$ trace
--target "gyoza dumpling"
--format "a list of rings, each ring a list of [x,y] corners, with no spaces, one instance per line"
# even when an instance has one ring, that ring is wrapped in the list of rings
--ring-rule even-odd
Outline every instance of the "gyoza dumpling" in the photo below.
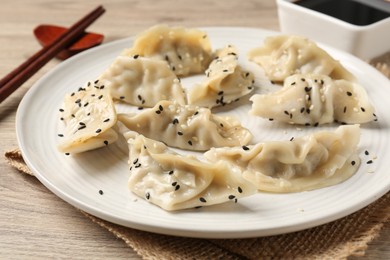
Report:
[[[251,140],[252,136],[249,130],[241,126],[240,122],[231,117],[214,115],[209,109],[190,105],[181,106],[177,103],[169,101],[161,101],[153,108],[142,112],[136,115],[130,115],[122,114],[118,115],[118,120],[122,122],[127,128],[142,134],[149,138],[163,142],[169,146],[176,147],[188,150],[200,151],[204,151],[214,147],[245,145]]]
[[[88,82],[88,86],[81,88],[77,91],[65,96],[63,106],[60,110],[60,118],[65,124],[64,132],[59,134],[62,139],[58,147],[61,152],[68,153],[78,153],[98,148],[107,145],[116,141],[118,137],[116,132],[111,128],[116,124],[117,118],[115,108],[110,94],[108,90],[102,86],[97,83]]]
[[[360,137],[360,129],[358,125],[352,125],[348,126],[341,126],[335,131],[324,131],[287,141],[278,141],[262,143],[252,146],[246,146],[242,148],[213,148],[209,152],[205,153],[205,157],[212,163],[221,161],[228,162],[232,168],[236,168],[242,171],[243,177],[256,185],[259,190],[274,192],[292,192],[310,190],[337,184],[347,179],[356,172],[360,164],[360,160],[357,154],[357,147]]]
[[[179,76],[187,76],[187,75],[200,73],[205,71],[211,59],[212,53],[211,45],[208,37],[206,33],[196,29],[189,29],[182,27],[170,27],[166,25],[157,25],[150,28],[137,36],[132,48],[125,50],[123,54],[130,56],[139,55],[141,56],[155,58],[166,61],[175,74]]]
[[[266,38],[263,46],[250,50],[248,54],[248,59],[258,64],[264,69],[267,76],[274,81],[282,81],[289,76],[295,74],[305,74],[307,73],[329,75],[333,79],[343,79],[351,81],[355,80],[354,76],[342,66],[340,62],[334,59],[325,51],[319,47],[313,42],[303,37],[298,36],[280,35]]]
[[[297,74],[286,78],[283,88],[273,93],[261,95],[255,95],[250,98],[253,103],[250,113],[254,115],[272,119],[293,124],[312,125],[316,126],[320,124],[330,123],[335,121],[344,124],[364,123],[376,120],[374,109],[369,100],[366,92],[362,86],[343,80],[332,80],[329,76],[310,74]]]
[[[112,96],[117,99],[136,106],[143,107],[152,107],[161,100],[174,100],[181,104],[186,104],[184,91],[179,80],[164,61],[136,56],[132,57],[123,56],[119,56],[107,70],[100,75],[99,82],[109,88]]]
[[[216,52],[216,58],[211,62],[209,68],[205,71],[207,79],[203,82],[194,86],[191,90],[188,96],[188,103],[200,106],[212,108],[213,107],[228,104],[249,93],[254,89],[254,74],[242,70],[241,66],[238,65],[237,49],[229,44],[228,46]]]
[[[132,131],[123,134],[128,141],[130,153],[129,157],[130,171],[130,177],[128,183],[130,190],[139,196],[156,205],[166,210],[176,210],[206,206],[223,203],[229,201],[236,202],[239,198],[253,194],[257,191],[254,185],[244,179],[239,172],[235,172],[230,169],[226,163],[221,162],[214,164],[201,161],[192,156],[183,156],[175,153],[167,148],[163,143],[149,139]]]

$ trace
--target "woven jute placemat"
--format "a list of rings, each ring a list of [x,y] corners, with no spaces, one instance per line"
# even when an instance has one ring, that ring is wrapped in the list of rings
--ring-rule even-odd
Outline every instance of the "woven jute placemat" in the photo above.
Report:
[[[121,239],[144,259],[344,259],[350,256],[363,256],[368,243],[378,236],[379,232],[385,223],[390,221],[390,191],[375,202],[353,214],[333,222],[303,231],[274,236],[243,239],[203,239],[176,237],[146,232],[120,226],[103,220],[82,211],[80,212],[89,219]],[[19,149],[4,153],[10,164],[21,172],[35,176],[25,164]],[[373,65],[390,79],[390,71],[388,65],[377,60]]]

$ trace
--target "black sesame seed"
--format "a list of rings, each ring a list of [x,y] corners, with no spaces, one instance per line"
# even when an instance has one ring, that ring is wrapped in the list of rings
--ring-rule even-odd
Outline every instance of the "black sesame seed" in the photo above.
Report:
[[[319,123],[317,121],[314,125],[314,127],[318,127]]]
[[[75,95],[74,91],[72,94],[71,92],[71,96],[74,96]]]
[[[199,112],[197,110],[194,114],[195,117]]]
[[[84,125],[83,125],[79,127],[78,130],[81,130],[87,127]]]
[[[102,195],[104,194],[102,190],[99,190],[99,194]]]
[[[169,59],[168,55],[165,55],[165,60],[168,61],[169,61]]]
[[[311,112],[309,108],[306,109],[307,114],[311,114],[309,113]]]
[[[138,95],[138,99],[141,101],[142,100],[142,96],[140,95]]]
[[[267,119],[270,121],[271,121],[275,120],[272,118]]]
[[[91,84],[91,82],[88,82],[87,84],[88,88]]]
[[[102,95],[101,95],[97,98],[100,99],[104,96]]]
[[[365,154],[365,155],[369,155],[369,153],[366,149]]]
[[[220,91],[219,90],[218,95],[223,95],[224,93],[224,91]]]
[[[167,173],[170,175],[171,175],[175,172],[172,170]]]
[[[229,195],[228,197],[230,200],[235,199],[235,196],[233,195]]]
[[[104,89],[105,86],[103,85],[99,87],[101,88],[99,89]]]
[[[178,131],[177,134],[181,136],[184,134],[180,131]]]
[[[138,107],[138,110],[143,110],[143,107]]]
[[[357,163],[355,161],[351,161],[351,165],[353,166]]]
[[[79,122],[79,124],[85,126],[85,123],[83,122]]]
[[[343,110],[344,113],[346,113],[347,109],[346,105]]]
[[[84,104],[84,107],[88,106],[89,103],[88,102]]]
[[[138,162],[138,158],[136,158],[133,162],[133,164],[137,164]]]
[[[372,164],[373,162],[374,161],[371,160],[367,161],[367,164]]]
[[[349,96],[352,96],[352,93],[348,91],[345,93]]]
[[[207,202],[205,198],[201,197],[200,196],[199,200],[204,203],[206,203]]]
[[[110,121],[110,118],[108,118],[103,121],[103,122],[107,122]]]
[[[60,112],[64,112],[64,109],[60,108],[59,110]]]
[[[64,120],[63,116],[62,118],[61,116],[60,120]]]
[[[285,110],[284,112],[286,115],[290,115],[289,112]]]
[[[305,123],[305,126],[310,126],[310,123]]]
[[[61,134],[58,134],[59,137],[63,137],[65,135]]]
[[[243,192],[241,187],[238,187],[238,192],[241,193]]]
[[[238,201],[237,197],[236,199],[235,197],[234,202],[237,203]]]
[[[312,87],[307,87],[307,86],[303,89],[305,89],[305,92],[310,92],[312,89]]]
[[[300,113],[303,113],[305,111],[305,107],[302,107],[300,111]]]
[[[158,110],[154,112],[157,114],[161,114],[161,112],[162,111]]]
[[[121,101],[122,100],[126,98],[124,96],[120,96]]]
[[[162,105],[159,105],[159,110],[162,111],[163,111],[163,109]]]
[[[271,80],[270,81],[271,84],[275,84],[275,82]]]
[[[249,149],[250,148],[246,146],[242,146],[243,150],[248,151]]]
[[[290,141],[293,141],[294,139],[294,137],[292,137],[291,136]]]
[[[70,115],[74,118],[75,118],[75,115],[73,114]]]
[[[306,80],[304,78],[300,78],[302,79],[300,80],[304,82]]]
[[[228,70],[226,69],[224,69],[223,72],[228,72]]]
[[[148,201],[150,198],[150,193],[148,191],[145,195],[145,197]]]
[[[105,145],[108,145],[108,141],[106,139],[104,142]]]
[[[97,80],[93,82],[95,83],[93,84],[97,84],[99,81],[99,80]]]
[[[348,123],[344,122],[341,122],[341,125],[346,125]]]
[[[80,103],[81,101],[81,99],[78,99],[74,102],[76,103]]]
[[[137,168],[141,167],[141,163],[138,164],[133,167]]]
[[[175,118],[172,123],[174,124],[178,124],[179,122],[180,121],[176,118]]]
[[[172,71],[175,71],[176,70],[175,66],[172,66]]]
[[[141,103],[144,104],[145,104],[146,101],[144,100],[143,99]]]
[[[297,82],[292,82],[291,85],[295,85],[296,83]]]
[[[180,189],[180,185],[176,185],[175,187],[175,191],[179,190]]]
[[[137,54],[132,57],[135,59],[136,59],[140,56]]]
[[[67,154],[67,156],[71,154],[69,153],[65,153],[66,156]]]
[[[361,111],[364,112],[366,111],[365,108],[361,107]]]
[[[181,60],[182,60],[182,56],[178,54],[178,58]]]
[[[174,182],[170,185],[175,186],[177,185],[177,182]]]
[[[250,74],[251,73],[247,72],[245,73],[245,77],[248,77]]]
[[[90,112],[86,115],[89,116],[90,116],[91,113]]]
[[[188,144],[192,146],[193,144],[191,140],[190,141],[189,139]]]

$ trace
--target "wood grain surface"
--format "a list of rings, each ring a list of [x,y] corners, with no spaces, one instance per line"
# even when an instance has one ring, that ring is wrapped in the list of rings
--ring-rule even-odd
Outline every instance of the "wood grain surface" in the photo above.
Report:
[[[195,0],[170,1],[166,0],[155,1],[151,0],[124,0],[100,1],[88,0],[84,1],[68,0],[59,1],[45,0],[2,0],[0,6],[0,78],[38,50],[40,46],[33,36],[33,29],[40,24],[54,24],[62,26],[69,26],[101,3],[108,11],[88,29],[106,36],[104,43],[130,36],[158,23],[191,27],[214,26],[237,26],[254,27],[272,30],[279,30],[275,0],[248,0],[244,1],[230,0],[219,1]],[[1,149],[0,164],[0,259],[141,259],[138,255],[113,235],[87,220],[77,209],[58,198],[33,177],[21,174],[7,164],[3,155],[5,151],[16,148],[15,117],[18,105],[22,97],[35,81],[58,64],[59,60],[52,60],[27,82],[0,105],[0,145]],[[370,244],[365,257],[369,259],[390,259],[390,225],[386,224],[380,236]]]

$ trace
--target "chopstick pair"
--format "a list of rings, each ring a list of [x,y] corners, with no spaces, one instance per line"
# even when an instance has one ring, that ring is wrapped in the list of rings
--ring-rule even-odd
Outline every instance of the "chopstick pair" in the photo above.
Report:
[[[73,25],[63,34],[50,44],[43,48],[0,80],[0,103],[4,100],[49,61],[57,55],[61,51],[77,40],[83,34],[84,30],[105,12],[105,9],[101,6],[99,6]]]

